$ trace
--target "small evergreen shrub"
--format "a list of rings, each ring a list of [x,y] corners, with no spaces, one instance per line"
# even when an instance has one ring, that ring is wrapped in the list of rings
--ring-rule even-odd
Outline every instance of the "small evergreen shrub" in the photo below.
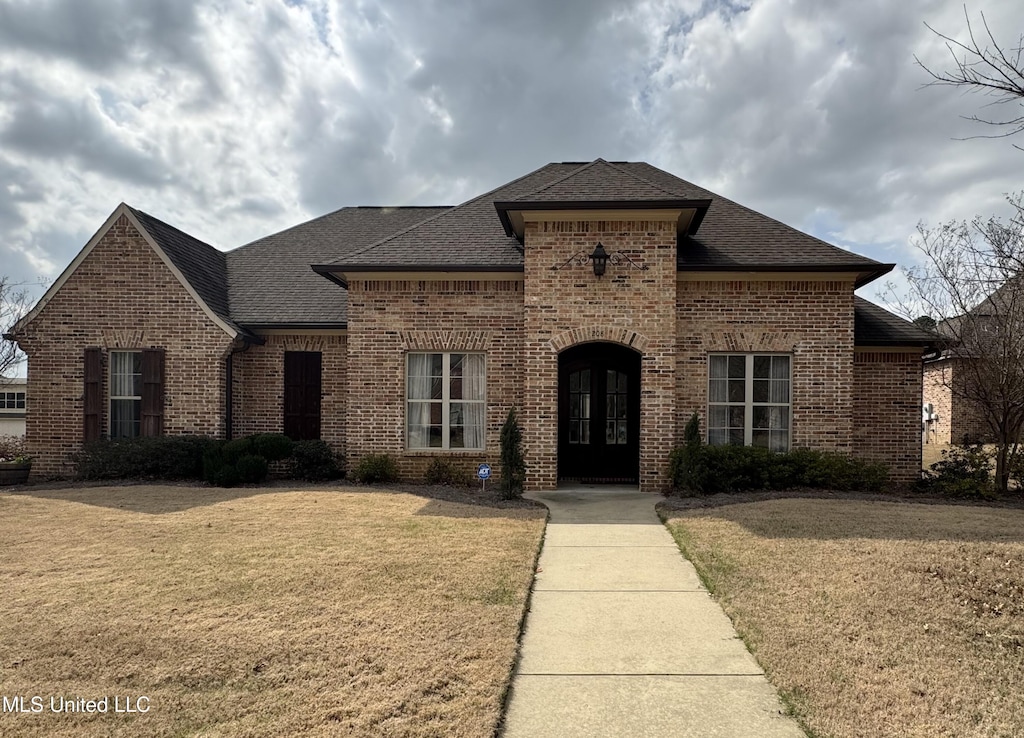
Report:
[[[255,453],[269,462],[280,461],[289,458],[292,454],[296,443],[283,434],[269,433],[252,435],[252,444]]]
[[[500,435],[501,459],[500,495],[502,499],[512,499],[521,495],[524,488],[526,470],[522,447],[522,434],[514,406],[509,411]]]
[[[371,454],[362,458],[357,465],[354,474],[357,481],[370,484],[375,483],[389,483],[397,481],[398,477],[397,467],[392,457],[386,454]]]
[[[295,442],[292,449],[290,463],[290,474],[295,478],[311,481],[325,481],[344,477],[344,458],[335,452],[324,440],[305,440]]]
[[[675,449],[670,454],[670,476],[676,489],[689,493],[698,492],[702,488],[705,471],[702,455],[702,443],[699,426],[699,416],[694,412],[689,420],[684,431],[684,445]]]
[[[453,486],[469,486],[471,482],[470,475],[456,464],[452,459],[444,457],[433,457],[425,472],[425,480],[427,484]]]
[[[254,484],[262,482],[267,478],[269,467],[267,459],[262,456],[253,454],[247,454],[238,458],[234,465],[238,478],[241,483]]]
[[[254,443],[255,436],[248,436],[235,439],[226,442],[221,449],[225,463],[234,464],[244,455],[252,455],[257,453]]]
[[[955,446],[942,452],[942,459],[926,470],[920,484],[923,490],[935,494],[956,497],[988,497],[996,494],[991,467],[994,453],[985,449],[981,444],[962,446]]]
[[[799,487],[807,487],[843,491],[881,491],[889,479],[886,465],[853,458],[839,453],[801,449],[783,453],[773,452],[761,447],[696,445],[692,443],[673,450],[670,456],[670,470],[674,487],[684,493],[711,494],[763,490],[781,490]]]
[[[77,476],[82,479],[203,479],[203,459],[206,452],[220,442],[204,436],[173,436],[143,437],[128,439],[100,440],[88,443],[74,457]]]

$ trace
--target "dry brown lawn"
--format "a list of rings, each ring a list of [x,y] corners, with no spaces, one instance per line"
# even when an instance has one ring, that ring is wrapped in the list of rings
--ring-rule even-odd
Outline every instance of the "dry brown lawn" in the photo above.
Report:
[[[519,630],[543,527],[542,511],[462,504],[407,494],[337,488],[217,490],[174,486],[131,486],[65,490],[0,491],[0,696],[44,697],[43,714],[0,712],[0,736],[250,736],[327,735],[490,736],[495,730],[513,664]],[[50,714],[49,696],[92,699],[108,696],[110,714]],[[113,698],[149,697],[146,714],[113,714]]]
[[[669,525],[785,699],[812,735],[842,737],[855,736],[1024,736],[1024,510],[823,499],[778,499],[669,513]]]

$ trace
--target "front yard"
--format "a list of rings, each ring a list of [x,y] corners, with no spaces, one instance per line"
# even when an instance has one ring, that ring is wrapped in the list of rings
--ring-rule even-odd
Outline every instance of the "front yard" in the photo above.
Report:
[[[671,529],[768,674],[812,736],[858,736],[1024,736],[1024,510],[828,499],[778,499],[685,510],[663,510]]]
[[[7,736],[166,736],[401,735],[490,736],[499,718],[545,516],[539,509],[462,504],[406,494],[327,487],[225,490],[176,486],[127,486],[0,493],[0,696],[24,698],[24,712],[0,711],[0,734]],[[108,697],[107,714],[50,713],[49,697],[91,700]],[[123,705],[146,706],[149,712],[114,713],[114,697]],[[44,711],[32,714],[32,697],[43,697]]]

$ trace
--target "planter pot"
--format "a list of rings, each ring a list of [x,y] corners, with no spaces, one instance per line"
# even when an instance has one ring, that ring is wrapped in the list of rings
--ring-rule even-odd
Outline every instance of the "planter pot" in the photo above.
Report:
[[[6,463],[0,463],[0,487],[15,484],[21,484],[27,482],[31,468],[31,463]]]

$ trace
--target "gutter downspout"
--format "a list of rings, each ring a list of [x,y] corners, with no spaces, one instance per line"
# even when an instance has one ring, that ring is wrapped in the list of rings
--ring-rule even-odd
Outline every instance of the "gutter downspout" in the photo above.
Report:
[[[233,347],[226,358],[226,385],[225,408],[225,440],[229,441],[233,439],[233,367],[234,363],[233,359],[235,354],[243,353],[249,349],[252,343],[243,339],[242,345]]]

